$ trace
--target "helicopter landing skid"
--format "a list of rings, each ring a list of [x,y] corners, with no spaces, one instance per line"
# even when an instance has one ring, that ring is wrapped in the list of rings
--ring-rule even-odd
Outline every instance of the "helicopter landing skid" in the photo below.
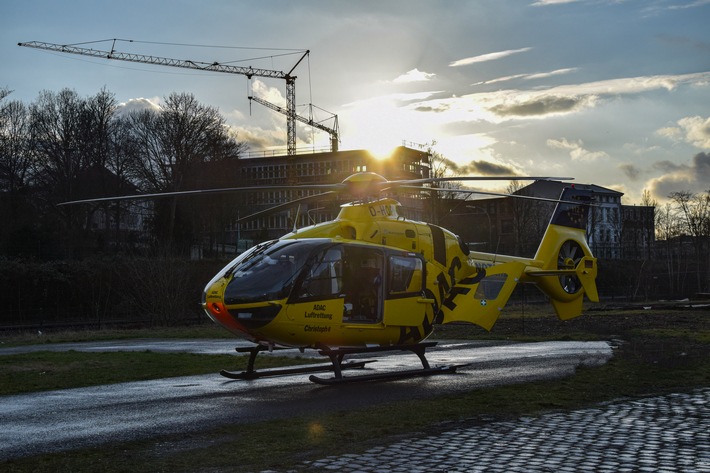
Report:
[[[219,374],[229,379],[240,380],[251,380],[264,377],[268,377],[297,374],[333,371],[334,367],[330,364],[320,364],[318,365],[305,365],[288,368],[279,368],[257,371],[256,370],[239,372],[239,373],[221,370]],[[340,367],[341,370],[358,369],[362,368],[368,363],[376,360],[366,360],[368,361],[350,362],[343,363]]]
[[[355,348],[323,349],[318,353],[330,357],[332,364],[333,378],[323,378],[313,375],[309,377],[310,381],[323,385],[335,385],[358,382],[401,379],[450,373],[455,373],[457,368],[467,365],[451,365],[431,367],[425,355],[426,348],[436,345],[437,342],[427,342],[410,345],[401,345],[377,347]],[[360,354],[396,350],[413,352],[419,357],[423,367],[419,369],[376,373],[347,377],[343,376],[342,372],[338,367],[343,357],[349,354]]]
[[[336,369],[340,370],[361,369],[367,364],[377,360],[351,361],[342,364],[342,357],[331,364],[305,365],[291,367],[260,370],[255,370],[254,366],[257,355],[261,352],[270,349],[261,345],[254,346],[256,347],[242,348],[236,348],[237,352],[245,353],[250,353],[246,371],[240,372],[234,372],[226,370],[221,370],[219,374],[229,379],[240,380],[252,380],[264,377],[268,377],[307,373],[334,371]],[[337,361],[337,368],[334,366]]]

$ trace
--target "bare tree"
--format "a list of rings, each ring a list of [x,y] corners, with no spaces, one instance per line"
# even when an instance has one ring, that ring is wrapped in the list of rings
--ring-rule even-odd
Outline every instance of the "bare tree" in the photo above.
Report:
[[[432,184],[433,188],[448,189],[452,190],[445,192],[437,191],[431,192],[430,199],[430,209],[431,213],[429,220],[433,223],[437,224],[441,223],[441,219],[447,216],[448,209],[451,209],[451,205],[447,205],[446,200],[451,201],[457,197],[455,190],[461,188],[461,184],[454,181],[444,181]],[[433,178],[454,177],[458,174],[457,165],[440,153],[434,150],[437,141],[432,141],[431,145],[428,145],[429,160],[431,172],[429,176]],[[466,197],[460,195],[463,200]]]
[[[513,229],[515,245],[515,254],[522,255],[532,255],[537,248],[547,225],[546,217],[551,213],[550,204],[529,199],[511,197],[507,199],[507,203],[511,211],[513,219]],[[510,182],[506,189],[507,193],[512,195],[531,196],[531,194],[521,182],[515,180]]]
[[[697,265],[697,287],[702,291],[710,291],[710,274],[708,274],[708,265],[710,261],[709,241],[710,233],[710,190],[700,194],[695,194],[688,191],[672,192],[669,197],[678,208],[684,232],[692,238],[696,262],[704,262]]]
[[[0,106],[0,187],[11,195],[15,195],[20,190],[27,186],[29,182],[31,165],[31,157],[28,146],[29,124],[29,114],[26,106],[21,101],[12,101]]]
[[[3,223],[0,230],[0,252],[7,255],[24,253],[31,250],[32,244],[30,236],[36,227],[36,222],[30,183],[32,161],[28,144],[29,126],[29,113],[27,107],[20,101],[12,101],[0,104],[0,193],[3,197],[0,201],[0,219]]]
[[[145,111],[131,116],[132,129],[142,159],[136,163],[135,174],[144,190],[152,192],[168,192],[184,190],[189,186],[189,177],[197,165],[212,161],[235,159],[244,148],[228,133],[225,121],[216,108],[200,104],[191,93],[173,93],[166,98],[164,106],[159,112]],[[173,243],[176,236],[178,217],[178,201],[175,197],[161,209],[162,223],[166,231],[163,236],[169,245]],[[181,225],[182,240],[190,240],[192,231],[188,225]]]
[[[114,133],[115,116],[117,107],[117,101],[114,95],[105,89],[103,89],[94,96],[87,99],[84,103],[83,112],[81,141],[82,151],[89,156],[92,164],[106,168],[109,158],[111,140]]]
[[[30,105],[32,142],[35,159],[35,181],[47,191],[55,201],[70,200],[76,197],[76,177],[92,163],[90,157],[81,153],[80,138],[82,131],[83,102],[74,90],[64,89],[58,93],[46,91],[41,92],[37,100]]]

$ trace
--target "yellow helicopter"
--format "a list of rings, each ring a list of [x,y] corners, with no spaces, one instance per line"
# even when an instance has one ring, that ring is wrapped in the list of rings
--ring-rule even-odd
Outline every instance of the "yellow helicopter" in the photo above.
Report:
[[[242,254],[230,263],[208,283],[204,291],[202,305],[212,320],[256,343],[246,373],[221,373],[234,378],[258,377],[253,365],[258,351],[280,346],[315,349],[330,357],[335,377],[328,379],[311,376],[312,381],[327,384],[356,379],[367,380],[454,371],[456,367],[430,367],[424,355],[425,349],[433,344],[422,342],[432,333],[435,323],[471,322],[490,331],[518,282],[535,283],[550,299],[560,319],[568,319],[581,314],[583,297],[598,301],[596,285],[597,263],[585,239],[586,219],[590,198],[588,191],[565,188],[536,254],[532,259],[470,251],[459,237],[445,229],[431,224],[407,220],[398,214],[399,203],[392,198],[373,199],[365,198],[343,205],[337,218],[331,221],[296,230],[276,240],[263,243]],[[404,349],[416,353],[422,361],[422,370],[344,378],[341,369],[351,367],[341,362],[345,354]],[[374,173],[358,173],[341,183],[353,193],[363,195],[383,188],[416,186],[419,182],[391,182]]]
[[[470,322],[490,331],[518,283],[535,283],[549,298],[559,318],[565,320],[581,314],[584,295],[591,301],[599,301],[596,285],[597,263],[585,239],[588,209],[592,202],[590,192],[569,187],[564,189],[534,258],[525,258],[471,251],[457,235],[436,225],[406,219],[400,215],[398,200],[377,197],[381,191],[397,188],[422,190],[421,184],[445,180],[479,180],[483,178],[435,178],[393,182],[368,171],[352,175],[339,184],[312,186],[330,193],[345,191],[359,198],[342,206],[336,219],[296,230],[276,240],[264,242],[237,256],[205,286],[201,305],[213,321],[256,344],[238,351],[251,353],[246,371],[239,373],[224,371],[220,374],[233,379],[247,379],[300,372],[334,371],[331,379],[311,375],[311,381],[325,385],[455,372],[457,366],[430,367],[424,351],[436,343],[425,341],[437,323]],[[343,376],[343,370],[363,367],[366,362],[343,362],[345,355],[378,352],[387,350],[409,351],[418,355],[423,368],[389,373]],[[330,364],[260,371],[253,368],[258,352],[280,348],[314,349],[330,359]],[[234,188],[185,192],[176,194],[235,191]],[[245,191],[266,190],[262,187],[236,189]],[[174,194],[141,195],[144,199]],[[448,189],[425,188],[430,192]]]

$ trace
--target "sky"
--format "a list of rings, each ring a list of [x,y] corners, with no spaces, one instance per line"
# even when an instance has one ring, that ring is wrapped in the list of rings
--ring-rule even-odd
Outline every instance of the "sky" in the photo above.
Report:
[[[331,113],[337,115],[342,149],[369,149],[379,154],[405,143],[430,146],[450,162],[449,169],[465,175],[573,176],[577,182],[597,185],[624,192],[623,204],[639,204],[645,190],[661,203],[674,191],[704,192],[710,189],[710,0],[200,0],[125,0],[118,2],[67,0],[3,0],[0,18],[0,87],[13,91],[4,101],[19,100],[29,104],[42,92],[70,89],[87,98],[104,88],[113,93],[124,110],[159,106],[170,93],[192,93],[200,103],[218,108],[240,140],[248,142],[252,151],[286,147],[285,116],[246,99],[250,94],[285,107],[285,80],[190,70],[57,53],[17,46],[18,42],[38,41],[139,54],[289,72],[294,67],[297,113],[332,127]],[[319,149],[328,145],[328,134],[298,125],[298,149]]]

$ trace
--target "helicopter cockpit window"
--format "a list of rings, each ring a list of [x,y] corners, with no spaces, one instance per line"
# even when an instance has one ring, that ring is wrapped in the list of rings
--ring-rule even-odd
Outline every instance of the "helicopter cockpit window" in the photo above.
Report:
[[[343,281],[342,277],[343,251],[341,246],[331,247],[316,254],[309,263],[309,267],[308,272],[298,291],[298,299],[307,299],[314,298],[318,299],[339,297],[342,291]]]
[[[312,242],[308,243],[299,241],[282,241],[270,245],[252,253],[251,255],[240,261],[231,268],[232,277],[225,291],[224,297],[227,304],[259,302],[282,299],[288,296],[296,278],[315,246]]]
[[[389,278],[388,282],[389,294],[394,296],[421,292],[423,279],[422,274],[422,262],[419,258],[408,256],[391,256],[389,263]]]

